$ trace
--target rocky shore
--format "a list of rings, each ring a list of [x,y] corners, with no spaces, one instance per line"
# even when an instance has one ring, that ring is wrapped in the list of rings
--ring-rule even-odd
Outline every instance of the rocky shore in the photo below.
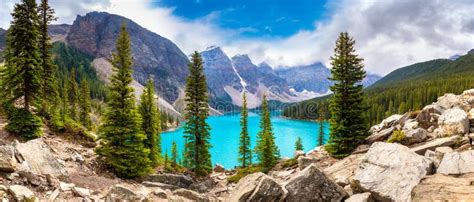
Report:
[[[474,201],[474,150],[472,150],[472,138],[474,138],[474,88],[459,95],[447,94],[441,97],[434,103],[424,107],[421,111],[391,116],[371,128],[371,134],[361,146],[351,155],[343,159],[334,159],[327,154],[322,147],[318,147],[307,153],[295,152],[298,164],[285,168],[277,167],[267,174],[255,173],[246,176],[237,183],[229,183],[227,179],[235,172],[227,171],[218,166],[208,178],[196,179],[180,174],[167,174],[160,171],[138,180],[124,180],[115,177],[104,169],[93,152],[94,144],[78,140],[71,136],[50,134],[47,130],[44,137],[24,142],[18,140],[3,129],[5,121],[0,119],[0,197],[5,201],[118,201],[124,200],[141,201],[147,200],[156,201],[394,201]]]

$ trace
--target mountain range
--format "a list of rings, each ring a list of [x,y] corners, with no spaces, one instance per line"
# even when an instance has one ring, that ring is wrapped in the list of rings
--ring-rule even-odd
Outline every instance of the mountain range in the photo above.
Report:
[[[172,113],[179,116],[184,106],[184,92],[185,80],[188,73],[189,58],[173,42],[139,25],[131,20],[121,16],[104,12],[92,12],[82,16],[78,15],[72,24],[50,25],[49,32],[53,41],[62,42],[94,58],[92,64],[100,78],[106,81],[112,72],[112,67],[109,61],[111,54],[115,49],[115,43],[122,23],[126,24],[130,35],[133,57],[134,81],[133,85],[139,94],[148,78],[152,77],[155,82],[155,88],[160,98],[160,105]],[[241,106],[242,101],[241,94],[245,89],[247,93],[249,108],[258,107],[264,94],[271,100],[284,103],[296,102],[327,94],[332,83],[327,79],[330,75],[330,70],[320,63],[305,66],[274,68],[264,62],[256,66],[247,55],[242,53],[229,58],[220,47],[214,46],[201,52],[204,62],[204,67],[210,94],[210,108],[216,108],[220,111],[230,111],[236,106]],[[365,81],[364,85],[370,85],[381,77],[374,75],[369,75]],[[0,29],[0,51],[5,45],[5,30]]]

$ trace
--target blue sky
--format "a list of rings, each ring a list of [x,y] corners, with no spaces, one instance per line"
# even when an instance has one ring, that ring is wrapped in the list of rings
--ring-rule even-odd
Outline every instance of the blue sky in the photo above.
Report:
[[[152,6],[159,7],[170,7],[174,8],[174,14],[181,17],[192,20],[208,17],[223,28],[240,30],[243,37],[287,37],[297,33],[302,30],[310,30],[314,28],[314,22],[323,20],[327,16],[328,10],[326,6],[326,0],[261,0],[257,1],[253,0],[164,0],[152,2]]]

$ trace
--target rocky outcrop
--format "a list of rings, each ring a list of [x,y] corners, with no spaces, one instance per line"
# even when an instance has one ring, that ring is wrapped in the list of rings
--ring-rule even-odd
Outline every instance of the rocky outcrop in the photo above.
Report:
[[[347,192],[343,188],[339,186],[329,178],[313,164],[300,172],[291,178],[284,186],[288,193],[284,201],[340,201],[348,196]]]
[[[442,113],[445,110],[440,107],[440,106],[433,104],[432,105],[428,105],[424,107],[416,117],[416,121],[420,123],[420,126],[426,129],[427,129],[431,126],[435,126],[437,127],[438,122],[438,118]]]
[[[403,130],[405,135],[405,139],[404,140],[407,145],[409,145],[422,142],[428,139],[428,133],[425,129],[421,128],[416,128],[414,129],[407,129]]]
[[[335,163],[329,167],[324,169],[324,173],[328,176],[335,182],[342,187],[349,185],[352,180],[353,176],[355,175],[355,171],[358,167],[362,160],[364,156],[363,154],[355,154],[347,157]]]
[[[357,187],[364,191],[371,192],[376,200],[393,200],[406,201],[410,200],[410,195],[412,190],[419,182],[422,178],[431,172],[432,162],[428,159],[415,153],[405,146],[398,144],[375,142],[371,147],[360,163],[358,168],[355,173],[354,180]]]
[[[231,201],[277,201],[284,198],[285,190],[272,178],[262,173],[254,173],[247,176],[241,179],[234,189],[227,200]]]
[[[418,154],[423,155],[428,150],[433,150],[438,147],[446,146],[450,146],[455,144],[460,138],[459,136],[450,136],[452,137],[438,138],[434,139],[423,144],[412,147],[411,150]]]
[[[440,164],[437,170],[437,174],[438,173],[449,175],[459,175],[474,172],[474,150],[468,150],[470,151],[460,152],[452,152],[444,154],[444,155]]]
[[[171,185],[182,188],[189,188],[193,183],[193,181],[191,177],[183,175],[173,174],[151,174],[153,175],[148,175],[146,178],[146,180],[151,182],[160,183]]]
[[[469,132],[469,121],[467,115],[467,113],[463,110],[459,108],[454,108],[452,109],[448,109],[442,113],[438,120],[439,130],[439,135],[442,136],[463,135]]]
[[[51,148],[40,138],[32,140],[23,143],[17,143],[15,146],[19,154],[24,161],[20,161],[23,163],[25,171],[27,171],[37,175],[51,175],[55,177],[64,177],[68,175],[67,171],[63,163],[60,161],[58,156],[52,152]]]
[[[299,156],[297,160],[298,162],[298,166],[300,170],[302,170],[310,165],[314,163],[317,163],[318,161],[319,160],[311,156]]]
[[[15,149],[13,146],[7,145],[2,145],[4,146],[0,146],[0,172],[14,172],[17,164],[17,161],[15,157]]]
[[[423,178],[419,184],[415,186],[412,192],[412,201],[474,201],[474,187],[472,183],[474,182],[474,176],[471,172],[471,174],[458,177],[448,176],[441,174],[437,174],[429,176]]]

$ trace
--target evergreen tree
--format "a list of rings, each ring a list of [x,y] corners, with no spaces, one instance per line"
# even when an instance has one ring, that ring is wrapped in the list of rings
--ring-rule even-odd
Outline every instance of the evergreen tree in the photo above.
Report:
[[[252,164],[252,152],[250,146],[250,137],[248,133],[248,116],[247,101],[246,94],[244,91],[243,96],[243,103],[241,111],[241,118],[240,122],[241,128],[240,138],[239,145],[239,163],[240,161],[242,167],[246,167]]]
[[[144,132],[147,137],[147,141],[145,143],[146,147],[150,150],[149,159],[152,161],[153,165],[157,165],[161,147],[159,129],[159,124],[158,109],[157,105],[155,101],[154,84],[153,80],[149,79],[141,97],[141,102],[139,106],[139,110],[142,120],[141,126],[141,130]]]
[[[41,94],[42,78],[42,71],[39,38],[40,34],[39,27],[39,17],[37,11],[37,5],[35,0],[23,0],[19,3],[15,4],[10,27],[7,34],[7,45],[5,51],[5,67],[2,73],[3,90],[6,94],[8,102],[13,103],[20,98],[23,98],[23,109],[30,112],[30,106],[37,104]]]
[[[146,135],[140,133],[140,118],[136,109],[133,89],[130,85],[132,82],[132,59],[129,34],[126,29],[125,23],[123,23],[116,44],[116,48],[117,52],[112,54],[112,62],[114,73],[109,87],[108,108],[104,118],[104,122],[100,130],[100,137],[103,141],[96,151],[100,157],[104,159],[106,164],[120,177],[131,178],[142,176],[147,174],[151,169],[151,162],[149,158],[150,151],[145,145]]]
[[[260,131],[257,135],[257,143],[255,149],[254,149],[258,159],[262,167],[264,167],[267,171],[271,169],[277,162],[279,158],[279,151],[275,143],[274,136],[272,129],[271,121],[270,112],[268,108],[268,102],[266,96],[264,96],[261,108],[262,108],[262,113],[260,123]]]
[[[92,126],[92,123],[90,115],[91,111],[91,107],[90,92],[88,84],[84,78],[81,83],[81,87],[80,106],[80,120],[84,127],[85,127],[89,130],[91,130]]]
[[[296,142],[295,143],[295,149],[296,151],[301,150],[301,151],[304,150],[304,149],[301,138],[299,137],[298,137]]]
[[[60,112],[62,121],[65,122],[67,118],[69,115],[69,103],[68,96],[69,98],[68,92],[68,88],[69,90],[68,83],[70,83],[66,80],[65,82],[64,80],[64,85],[62,89],[61,96],[61,108]]]
[[[363,68],[362,58],[359,58],[355,52],[354,45],[355,41],[345,32],[342,32],[336,42],[335,54],[331,59],[331,72],[332,76],[330,80],[334,81],[333,85],[330,89],[334,93],[330,103],[331,116],[330,123],[330,138],[326,148],[328,152],[336,157],[343,157],[349,155],[352,151],[368,134],[367,124],[364,114],[366,108],[363,103],[363,87],[361,83],[366,74]]]
[[[324,110],[321,106],[319,109],[319,116],[317,121],[319,125],[318,138],[318,146],[320,146],[324,145],[325,140],[324,127]]]
[[[59,102],[59,95],[57,87],[58,86],[56,78],[56,67],[53,63],[51,54],[50,50],[52,46],[50,42],[50,38],[48,32],[48,25],[57,18],[54,15],[54,11],[49,5],[47,0],[41,0],[41,3],[38,9],[39,17],[39,29],[40,31],[39,44],[41,59],[41,64],[43,71],[41,75],[43,80],[42,87],[43,92],[42,101],[42,105],[43,111],[49,111],[49,113],[57,113],[56,107]],[[53,107],[53,109],[46,109],[50,107]]]
[[[173,141],[172,145],[171,156],[172,161],[175,166],[177,163],[177,158],[178,154],[177,150],[177,146],[176,142]]]
[[[73,68],[70,73],[70,77],[68,81],[68,88],[69,86],[68,92],[69,110],[69,117],[74,120],[78,120],[78,108],[79,96],[78,86],[76,80],[76,72],[75,68]]]
[[[186,93],[185,102],[186,100],[185,117],[186,121],[184,126],[186,154],[186,158],[189,164],[190,169],[197,175],[205,175],[212,171],[211,156],[208,150],[211,146],[209,142],[210,134],[209,132],[210,128],[206,121],[209,114],[208,97],[208,92],[206,80],[203,68],[203,62],[199,52],[194,52],[191,59],[191,63],[189,65],[189,71],[190,73],[186,81]]]

